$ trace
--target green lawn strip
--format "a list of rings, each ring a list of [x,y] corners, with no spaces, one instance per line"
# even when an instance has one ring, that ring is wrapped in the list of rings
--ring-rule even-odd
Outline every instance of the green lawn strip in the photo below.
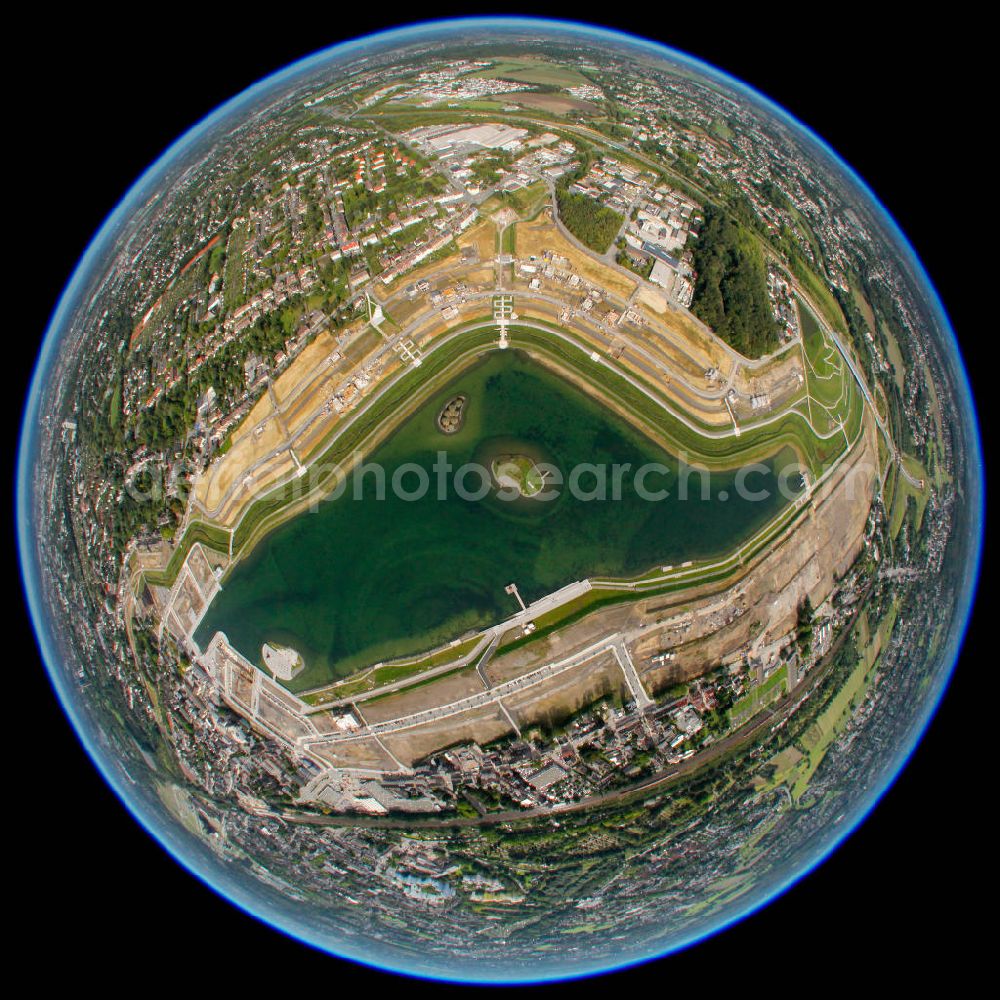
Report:
[[[827,407],[837,407],[842,399],[845,384],[853,381],[845,362],[835,344],[828,340],[812,311],[801,298],[796,297],[801,322],[803,346],[807,361],[806,370],[809,392],[813,399]]]
[[[471,652],[484,638],[478,634],[456,644],[447,646],[420,657],[395,661],[365,669],[348,680],[310,690],[299,695],[307,703],[317,705],[373,690],[384,684],[392,683],[410,676],[416,676],[433,668],[461,658]]]
[[[501,245],[501,253],[515,255],[516,229],[516,224],[511,224],[504,228]]]
[[[902,454],[901,459],[910,475],[917,479],[922,479],[925,485],[922,491],[915,486],[897,469],[892,503],[889,530],[892,537],[897,537],[907,513],[909,499],[912,498],[915,506],[913,527],[919,530],[927,503],[930,497],[930,491],[927,481],[927,474],[922,464],[912,456]]]
[[[787,665],[783,665],[760,684],[756,686],[747,694],[733,704],[729,711],[730,724],[735,727],[752,717],[757,711],[782,695],[787,689]]]
[[[474,671],[475,667],[464,664],[429,677],[421,677],[415,678],[412,684],[407,684],[403,689],[387,691],[374,695],[370,698],[365,699],[365,704],[376,702],[393,696],[411,692],[415,689],[448,677],[465,670]]]
[[[858,662],[843,685],[835,692],[821,713],[803,735],[799,745],[805,756],[797,765],[795,782],[791,790],[793,800],[798,801],[805,792],[812,777],[832,743],[843,730],[857,704],[874,675],[876,665],[894,626],[898,610],[898,604],[894,603],[878,624],[877,632],[867,637]]]
[[[847,328],[840,305],[824,280],[800,260],[796,257],[791,260],[791,269],[794,275],[805,288],[821,310],[825,319],[834,330],[846,334]]]

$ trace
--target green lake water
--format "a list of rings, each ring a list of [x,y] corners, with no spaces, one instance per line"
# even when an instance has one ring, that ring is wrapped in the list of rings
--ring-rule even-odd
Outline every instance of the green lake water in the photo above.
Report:
[[[353,478],[340,498],[322,502],[316,512],[302,514],[268,535],[229,575],[195,635],[203,649],[217,629],[250,660],[259,664],[265,641],[290,645],[301,653],[307,667],[287,686],[301,691],[349,674],[370,663],[420,652],[509,616],[519,608],[503,588],[514,581],[528,603],[574,580],[597,575],[631,576],[661,564],[673,564],[728,552],[777,513],[785,501],[778,490],[773,463],[747,480],[748,487],[769,492],[769,499],[753,501],[737,497],[732,474],[712,473],[710,499],[701,499],[701,476],[692,474],[687,500],[677,498],[677,461],[619,417],[529,357],[512,351],[490,353],[438,392],[365,461],[385,468],[385,499],[377,499],[371,471],[362,480],[364,499],[355,500]],[[436,461],[443,450],[454,469],[472,461],[489,468],[492,456],[515,452],[555,466],[566,476],[580,463],[633,465],[623,479],[620,499],[612,498],[610,472],[607,499],[579,500],[563,485],[556,499],[462,499],[453,488],[453,472],[446,478],[446,499],[438,499]],[[432,487],[422,499],[404,500],[391,490],[392,473],[409,462],[426,470]],[[446,402],[460,392],[468,397],[463,427],[451,436],[439,432],[435,419]],[[647,488],[670,490],[669,498],[652,502],[635,494],[633,470],[648,462],[661,462],[673,472],[648,476]],[[409,469],[400,481],[405,491],[415,489],[419,474]],[[584,490],[594,489],[594,476],[588,473],[579,481]],[[481,479],[470,474],[465,485],[475,491]]]

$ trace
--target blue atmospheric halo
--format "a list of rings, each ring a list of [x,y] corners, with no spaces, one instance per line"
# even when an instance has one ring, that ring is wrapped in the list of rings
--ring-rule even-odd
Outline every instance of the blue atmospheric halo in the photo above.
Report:
[[[132,815],[158,843],[210,889],[259,920],[308,945],[366,965],[420,977],[465,982],[529,982],[577,978],[637,964],[689,946],[737,922],[783,893],[822,862],[867,816],[904,767],[941,701],[965,634],[980,566],[983,522],[982,451],[971,392],[957,342],[936,291],[913,250],[895,222],[862,180],[817,136],[777,105],[718,69],[657,43],[601,28],[569,22],[524,18],[471,18],[401,27],[335,46],[288,66],[221,106],[183,135],[143,174],[103,223],[70,279],[48,324],[32,380],[21,427],[17,476],[17,527],[22,576],[40,650],[51,682],[86,752]],[[912,275],[936,324],[938,345],[956,390],[954,402],[962,419],[965,469],[963,509],[966,554],[950,629],[940,651],[933,683],[910,721],[908,736],[831,836],[815,850],[798,859],[788,876],[748,893],[745,901],[722,911],[719,919],[646,954],[629,954],[620,961],[572,964],[540,963],[538,968],[457,965],[453,971],[438,962],[427,965],[406,961],[397,953],[381,955],[374,942],[339,940],[324,934],[299,916],[291,903],[282,912],[259,884],[206,848],[161,806],[154,792],[129,774],[102,737],[100,723],[81,698],[59,646],[57,625],[45,600],[37,545],[32,473],[39,447],[42,396],[54,373],[73,314],[83,305],[91,277],[106,263],[128,217],[166,177],[172,165],[212,129],[230,121],[292,81],[375,43],[406,44],[473,30],[520,26],[564,37],[569,33],[589,42],[617,42],[644,49],[731,89],[785,124],[845,176],[881,224],[903,267]]]

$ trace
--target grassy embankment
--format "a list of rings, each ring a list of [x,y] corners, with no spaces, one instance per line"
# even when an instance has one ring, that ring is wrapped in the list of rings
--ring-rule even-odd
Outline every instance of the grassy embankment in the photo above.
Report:
[[[516,326],[511,328],[517,344],[565,368],[599,397],[622,404],[654,439],[660,440],[668,450],[711,469],[729,469],[776,454],[789,446],[815,477],[845,450],[846,440],[853,440],[860,425],[862,411],[857,391],[849,391],[844,436],[823,440],[815,435],[801,412],[788,412],[764,427],[747,427],[740,436],[708,437],[699,432],[696,420],[686,423],[664,407],[670,405],[656,387],[633,375],[630,381],[609,366],[593,364],[584,345],[550,337],[537,328]],[[314,465],[315,474],[280,485],[249,506],[234,531],[231,548],[234,559],[245,554],[263,534],[332,489],[347,459],[379,432],[397,424],[452,372],[454,364],[471,358],[492,344],[492,326],[482,326],[465,331],[427,354],[419,373],[409,368],[345,428],[335,427],[321,447],[325,449]],[[220,552],[229,552],[229,530],[197,520],[189,525],[164,571],[146,573],[147,582],[170,586],[195,541]]]

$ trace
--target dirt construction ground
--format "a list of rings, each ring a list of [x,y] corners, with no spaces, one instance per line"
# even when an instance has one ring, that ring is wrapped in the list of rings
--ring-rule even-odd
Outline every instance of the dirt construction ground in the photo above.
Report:
[[[573,270],[592,283],[611,292],[623,301],[628,299],[636,289],[637,283],[583,253],[561,235],[552,220],[551,211],[547,209],[531,221],[518,223],[516,233],[516,249],[518,258],[541,257],[547,251],[568,259]]]

